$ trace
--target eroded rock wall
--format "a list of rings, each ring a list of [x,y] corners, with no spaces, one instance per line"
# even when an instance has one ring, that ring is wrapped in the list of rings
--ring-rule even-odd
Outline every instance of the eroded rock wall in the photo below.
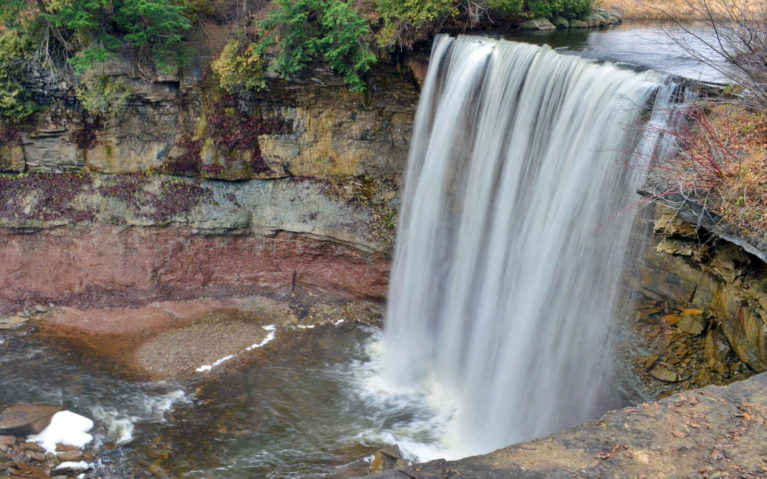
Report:
[[[112,60],[102,67],[100,74],[123,81],[132,91],[124,108],[114,117],[101,119],[85,115],[78,109],[74,87],[47,92],[47,106],[22,130],[20,138],[4,144],[0,152],[0,172],[47,172],[84,171],[104,173],[120,173],[158,170],[186,174],[191,163],[203,177],[235,180],[295,176],[357,176],[396,177],[404,170],[418,93],[415,81],[389,64],[378,64],[370,75],[370,91],[366,94],[352,94],[332,75],[318,71],[314,77],[302,82],[288,82],[277,79],[269,79],[264,90],[240,98],[219,92],[209,78],[195,78],[193,74],[151,80],[141,79],[127,61]]]
[[[6,180],[5,191],[10,193],[0,214],[0,311],[11,311],[48,303],[86,306],[132,304],[163,298],[187,298],[258,293],[287,298],[291,295],[322,295],[325,300],[364,299],[382,302],[386,294],[391,247],[388,223],[381,212],[391,210],[397,202],[395,195],[365,202],[357,180],[287,179],[238,182],[204,181],[145,175],[55,175],[51,178]]]
[[[758,372],[767,370],[767,265],[755,255],[747,252],[741,247],[710,233],[700,223],[689,218],[679,209],[658,204],[642,213],[636,232],[639,252],[629,275],[632,286],[646,297],[683,303],[692,308],[701,308],[712,321],[710,328],[705,324],[703,334],[713,334],[710,330],[719,328],[739,358],[753,370]]]

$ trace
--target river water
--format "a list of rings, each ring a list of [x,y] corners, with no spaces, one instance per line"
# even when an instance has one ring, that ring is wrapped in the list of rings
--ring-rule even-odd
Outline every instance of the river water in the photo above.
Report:
[[[440,437],[451,413],[435,406],[426,395],[386,395],[379,382],[381,330],[347,323],[338,327],[329,326],[277,335],[275,353],[239,372],[204,381],[178,383],[141,381],[121,373],[116,365],[50,343],[32,335],[4,332],[0,336],[0,406],[18,403],[56,403],[96,421],[94,448],[100,453],[96,477],[325,477],[345,477],[364,474],[376,449],[396,443],[411,457],[429,458],[440,455]],[[686,56],[657,25],[631,24],[604,31],[574,31],[514,36],[513,40],[547,44],[563,52],[602,60],[624,62],[694,79],[717,82],[725,80],[719,73]]]

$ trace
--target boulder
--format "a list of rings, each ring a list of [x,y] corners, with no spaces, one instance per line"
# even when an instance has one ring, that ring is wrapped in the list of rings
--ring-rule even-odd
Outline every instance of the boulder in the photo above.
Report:
[[[604,19],[610,25],[616,25],[622,23],[622,14],[618,10],[612,9],[608,10],[599,8],[594,10],[594,14],[598,15]]]
[[[555,30],[557,27],[552,23],[548,20],[544,18],[536,18],[538,19],[533,19],[523,22],[520,26],[521,29],[526,30]]]
[[[650,375],[661,381],[670,383],[677,382],[679,379],[678,374],[675,372],[662,366],[657,366],[650,371]]]
[[[387,448],[377,451],[371,465],[370,473],[373,474],[396,469],[403,468],[408,466],[408,462],[402,458],[398,448],[394,447],[395,448]]]
[[[552,21],[552,22],[556,27],[558,29],[565,29],[569,28],[569,21],[565,18],[560,16],[556,16]]]
[[[586,21],[578,19],[573,19],[569,21],[569,27],[572,28],[587,28],[590,26],[589,25]]]
[[[674,325],[682,332],[695,336],[700,335],[705,328],[705,321],[703,315],[703,310],[697,309],[685,309],[680,316],[680,320]]]
[[[375,474],[380,472],[389,471],[408,466],[408,462],[403,458],[396,446],[393,448],[381,449],[376,453],[372,463],[370,465],[370,473]]]
[[[50,405],[16,405],[6,408],[0,415],[0,434],[23,436],[39,433],[47,427],[55,413],[61,411],[63,407]]]
[[[593,28],[600,27],[605,27],[609,25],[606,18],[602,16],[595,13],[591,14],[587,15],[582,19],[588,24],[588,26]]]

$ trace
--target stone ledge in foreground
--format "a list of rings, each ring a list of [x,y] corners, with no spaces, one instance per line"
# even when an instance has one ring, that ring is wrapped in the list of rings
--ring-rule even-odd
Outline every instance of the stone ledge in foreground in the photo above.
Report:
[[[692,478],[767,478],[767,372],[727,386],[710,386],[702,389],[687,391],[660,401],[609,412],[599,420],[572,427],[561,432],[535,440],[510,446],[485,455],[453,461],[439,460],[367,477],[394,479],[410,478],[425,479],[468,477],[497,478]]]

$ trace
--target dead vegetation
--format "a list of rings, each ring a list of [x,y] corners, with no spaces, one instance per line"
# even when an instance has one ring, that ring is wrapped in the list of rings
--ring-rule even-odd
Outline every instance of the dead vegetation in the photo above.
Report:
[[[759,2],[744,0],[659,0],[622,0],[615,2],[621,5],[625,20],[660,20],[683,21],[708,21],[712,17],[718,19],[724,19],[729,17],[728,11],[732,5],[738,9],[754,11],[761,6]],[[603,4],[608,3],[603,0]]]

